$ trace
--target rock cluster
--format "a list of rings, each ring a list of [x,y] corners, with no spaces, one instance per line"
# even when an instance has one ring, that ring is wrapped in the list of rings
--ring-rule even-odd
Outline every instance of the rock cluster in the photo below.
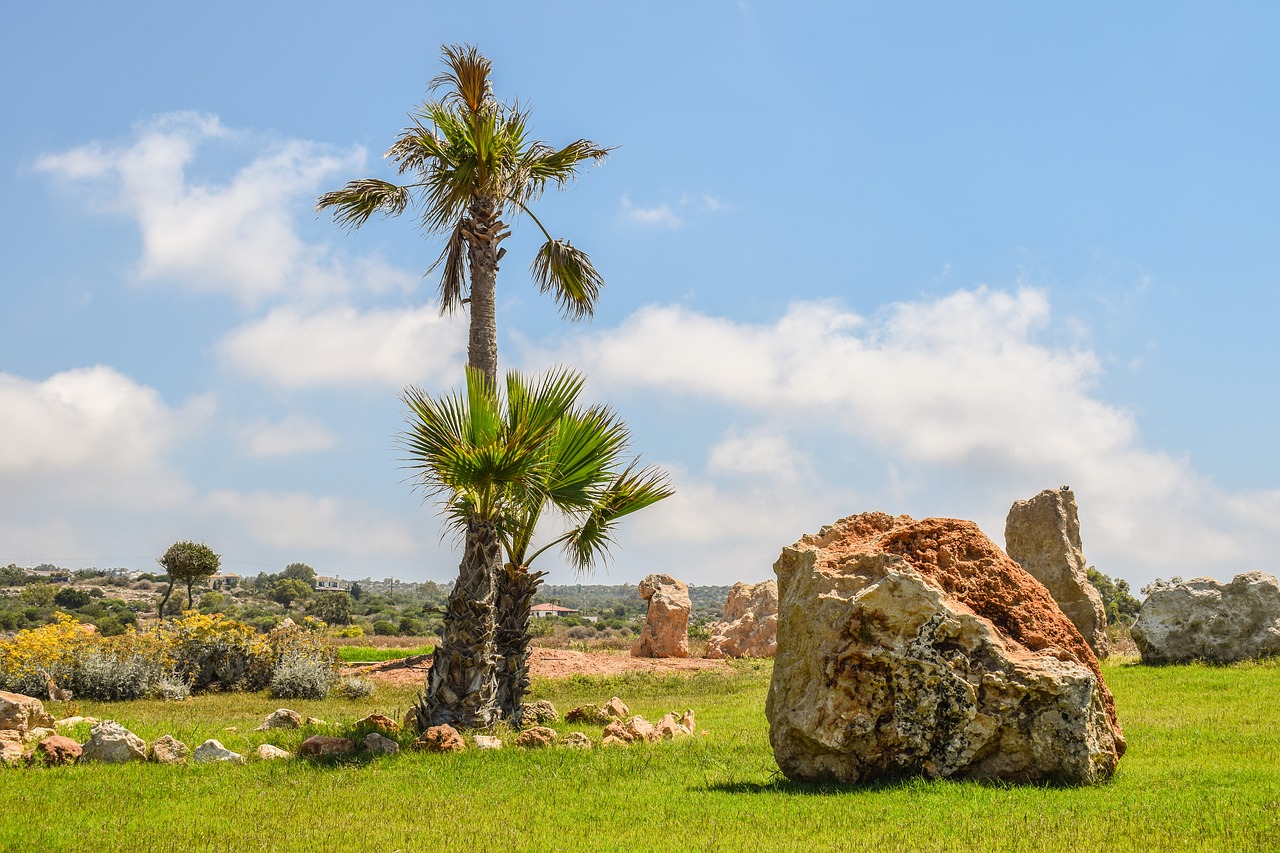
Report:
[[[688,658],[689,652],[687,629],[691,608],[687,585],[667,574],[650,574],[641,581],[638,588],[640,596],[648,602],[647,612],[640,636],[631,650],[632,657],[653,658]]]
[[[1082,552],[1077,506],[1074,493],[1066,486],[1057,489],[1045,489],[1031,499],[1015,501],[1006,518],[1005,537],[1007,554],[1046,587],[1061,610],[1078,630],[1099,658],[1109,655],[1105,608],[1100,594],[1087,578],[1087,563]]]
[[[774,757],[790,779],[864,782],[913,776],[1086,784],[1110,778],[1125,747],[1112,699],[1091,649],[1043,588],[970,522],[868,513],[846,518],[785,548],[774,567],[779,583],[778,649],[766,708]]]
[[[1280,655],[1280,589],[1274,576],[1258,571],[1237,575],[1228,585],[1203,577],[1171,584],[1157,585],[1146,598],[1131,633],[1145,663],[1187,662],[1197,660],[1226,663],[1255,658]]]
[[[769,580],[753,585],[738,581],[731,589],[725,603],[723,621],[709,625],[710,635],[705,656],[709,658],[744,657],[772,657],[776,650],[778,601],[777,581]]]

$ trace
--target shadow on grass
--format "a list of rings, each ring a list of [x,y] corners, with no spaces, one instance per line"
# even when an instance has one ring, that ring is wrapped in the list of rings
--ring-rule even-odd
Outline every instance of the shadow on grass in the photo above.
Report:
[[[779,772],[762,782],[725,782],[691,787],[695,791],[753,795],[768,794],[787,796],[826,796],[910,791],[921,793],[931,790],[946,790],[953,786],[969,785],[985,789],[1008,790],[1065,790],[1083,787],[1096,787],[1056,781],[1014,782],[993,779],[971,780],[927,779],[917,776],[911,776],[860,783],[816,782],[800,782],[789,780]],[[1111,779],[1101,785],[1111,784]]]

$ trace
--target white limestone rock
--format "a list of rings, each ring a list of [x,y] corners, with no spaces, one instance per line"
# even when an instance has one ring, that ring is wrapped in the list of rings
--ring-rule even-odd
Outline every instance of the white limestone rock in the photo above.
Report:
[[[1184,582],[1159,585],[1145,599],[1131,633],[1145,663],[1189,662],[1199,660],[1222,663],[1280,655],[1280,588],[1275,577],[1259,570],[1237,575],[1228,585],[1203,576]]]

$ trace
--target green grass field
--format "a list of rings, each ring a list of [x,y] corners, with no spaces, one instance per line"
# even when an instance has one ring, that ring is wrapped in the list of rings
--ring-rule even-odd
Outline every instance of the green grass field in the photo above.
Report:
[[[775,850],[976,851],[1175,850],[1280,850],[1280,665],[1146,667],[1118,664],[1106,666],[1130,746],[1114,781],[1101,787],[1072,789],[916,781],[871,788],[793,785],[780,776],[768,745],[763,707],[770,666],[760,662],[740,665],[733,675],[581,677],[535,684],[535,698],[551,699],[561,710],[619,695],[647,718],[693,706],[702,733],[678,742],[620,749],[479,752],[443,756],[412,754],[360,763],[257,762],[246,766],[98,766],[0,771],[0,849],[18,851],[193,851]],[[180,702],[83,703],[81,713],[120,721],[149,741],[169,732],[193,746],[210,736],[246,754],[264,740],[295,748],[303,733],[263,734],[251,730],[280,703],[264,695],[217,695]],[[370,700],[285,703],[302,713],[345,725],[374,710],[398,717],[411,702],[413,691],[380,689]]]
[[[412,655],[430,654],[435,647],[431,643],[411,648],[391,648],[367,646],[357,646],[345,645],[337,647],[339,659],[345,662],[378,662],[403,658]]]

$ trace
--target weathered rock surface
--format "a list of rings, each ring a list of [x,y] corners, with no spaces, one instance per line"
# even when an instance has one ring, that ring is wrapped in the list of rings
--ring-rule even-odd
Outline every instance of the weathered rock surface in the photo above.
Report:
[[[678,719],[674,713],[667,713],[654,726],[656,737],[662,740],[669,740],[690,735],[692,731],[683,724],[682,719]],[[691,715],[692,711],[687,711],[685,715]]]
[[[45,712],[41,700],[32,697],[0,690],[0,729],[13,730],[25,737],[31,728],[40,727],[53,728],[55,724],[53,718]]]
[[[634,741],[634,737],[624,724],[620,721],[614,721],[606,725],[602,733],[602,745],[610,745],[617,744],[628,745]]]
[[[256,730],[261,731],[276,729],[295,729],[301,726],[302,718],[299,713],[289,709],[281,708],[268,715]]]
[[[784,773],[793,780],[828,780],[851,783],[921,775],[929,777],[1091,783],[1110,778],[1125,747],[1113,702],[1091,649],[1043,588],[970,522],[868,513],[843,519],[785,548],[775,565],[780,595],[778,647],[766,708],[775,757]]]
[[[710,634],[705,657],[717,659],[729,657],[772,657],[776,650],[778,599],[777,583],[774,579],[752,585],[739,581],[731,589],[725,603],[723,621],[709,625]]]
[[[1197,660],[1226,663],[1255,658],[1280,655],[1280,589],[1274,576],[1257,570],[1238,575],[1227,585],[1206,576],[1174,584],[1157,585],[1146,598],[1131,632],[1145,663],[1187,662]]]
[[[558,738],[558,733],[553,729],[543,726],[535,726],[521,732],[515,739],[515,745],[522,748],[542,748],[554,745]]]
[[[630,737],[632,741],[656,742],[659,738],[656,727],[640,715],[634,715],[622,724],[624,730]]]
[[[181,764],[186,763],[190,750],[186,744],[170,735],[164,735],[151,744],[151,756],[154,761],[163,764]]]
[[[400,745],[396,741],[386,737],[378,732],[372,732],[365,737],[363,741],[363,746],[366,751],[376,755],[397,755],[400,751]]]
[[[0,729],[0,765],[11,766],[20,766],[25,759],[25,755],[20,735],[16,730],[8,729]]]
[[[72,738],[56,735],[44,737],[36,746],[34,752],[36,759],[48,765],[53,766],[71,764],[78,760],[82,753],[82,746]]]
[[[389,734],[397,734],[400,730],[400,726],[393,720],[385,715],[377,713],[373,713],[357,722],[356,727],[370,727]]]
[[[259,745],[255,750],[255,754],[258,759],[265,760],[288,759],[294,757],[289,752],[273,745],[264,743]]]
[[[83,745],[81,761],[99,761],[105,763],[124,763],[132,761],[147,761],[147,746],[144,740],[114,721],[106,720],[92,726],[90,740]]]
[[[1098,591],[1087,579],[1087,563],[1082,552],[1077,506],[1073,492],[1066,486],[1059,489],[1046,489],[1030,499],[1014,502],[1006,519],[1005,538],[1007,554],[1047,588],[1056,603],[1100,659],[1109,655],[1110,644],[1107,636],[1105,607]]]
[[[453,727],[447,724],[430,727],[417,738],[413,745],[415,749],[431,752],[446,752],[463,751],[466,747],[462,735]]]
[[[560,745],[568,748],[585,749],[591,749],[594,745],[590,737],[582,732],[571,732],[561,740]]]
[[[298,752],[299,757],[316,757],[351,754],[354,750],[354,744],[350,739],[341,737],[313,735],[304,740],[300,746]]]
[[[217,739],[209,739],[197,746],[192,754],[191,761],[196,764],[205,763],[226,762],[242,764],[246,761],[243,755],[230,750],[225,747]]]
[[[630,708],[618,697],[614,695],[603,707],[603,711],[605,715],[611,719],[624,719],[630,715]]]
[[[650,574],[641,581],[638,588],[640,596],[648,602],[646,617],[639,637],[631,651],[632,657],[655,658],[688,658],[689,652],[687,629],[691,608],[687,585],[667,574]]]
[[[539,725],[560,720],[560,713],[549,700],[539,700],[534,702],[524,704],[521,717],[521,723],[525,725]]]
[[[476,748],[480,750],[495,750],[502,749],[504,745],[502,740],[496,736],[478,735],[474,735],[473,740]]]

